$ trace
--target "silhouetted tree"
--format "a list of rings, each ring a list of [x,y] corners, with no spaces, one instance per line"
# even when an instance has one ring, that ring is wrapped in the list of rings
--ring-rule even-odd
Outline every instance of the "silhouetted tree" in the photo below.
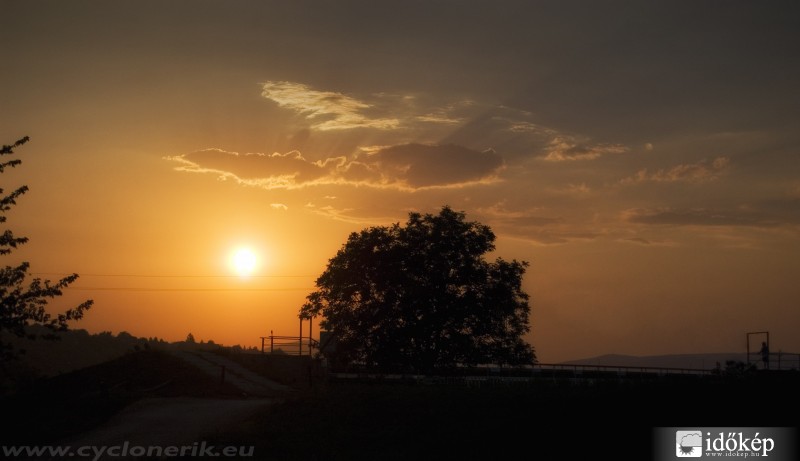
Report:
[[[521,288],[522,277],[529,263],[499,258],[492,262],[484,261],[484,254],[494,250],[495,235],[488,226],[465,220],[465,214],[444,206],[438,215],[410,213],[406,226],[372,227],[351,235],[316,282],[317,290],[309,295],[300,312],[302,319],[322,315],[321,327],[332,331],[337,346],[330,356],[334,363],[360,363],[383,370],[429,372],[435,369],[457,365],[496,364],[529,364],[535,361],[534,349],[521,338],[529,329],[529,297]]]
[[[188,343],[193,344],[196,342],[195,339],[194,335],[190,332],[187,336],[185,342]]]
[[[68,321],[81,319],[86,311],[91,307],[94,301],[88,300],[77,306],[53,317],[46,309],[49,300],[62,295],[62,291],[78,278],[77,274],[69,275],[56,282],[34,278],[26,286],[26,280],[30,265],[27,261],[15,266],[7,266],[0,268],[0,299],[2,303],[0,310],[0,334],[8,332],[15,336],[32,339],[43,337],[51,339],[55,337],[54,332],[68,330]],[[28,191],[28,186],[22,186],[0,198],[0,223],[6,223],[6,213],[15,205],[18,198]],[[0,255],[8,255],[15,249],[29,240],[25,237],[17,237],[9,230],[5,230],[0,236]],[[0,151],[0,173],[4,172],[6,168],[15,167],[21,164],[21,160],[17,159],[5,160],[5,156],[12,155],[14,149],[26,143],[30,138],[25,137],[10,145],[3,145]],[[9,344],[0,341],[0,358],[5,360],[15,357],[17,353]],[[27,327],[33,325],[40,325],[47,328],[48,333],[44,335],[33,334]],[[5,192],[0,189],[0,196]]]

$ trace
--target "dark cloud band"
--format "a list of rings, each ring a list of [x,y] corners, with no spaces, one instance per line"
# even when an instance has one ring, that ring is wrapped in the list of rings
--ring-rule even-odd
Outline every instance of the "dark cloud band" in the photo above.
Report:
[[[478,151],[454,144],[441,145],[403,144],[383,148],[359,155],[349,161],[346,157],[332,157],[316,161],[307,160],[300,152],[266,154],[256,153],[242,154],[215,149],[208,149],[167,158],[180,164],[176,169],[180,171],[217,174],[222,178],[234,179],[244,184],[272,189],[291,189],[323,184],[358,185],[406,190],[461,187],[494,181],[504,165],[502,157],[492,150]]]

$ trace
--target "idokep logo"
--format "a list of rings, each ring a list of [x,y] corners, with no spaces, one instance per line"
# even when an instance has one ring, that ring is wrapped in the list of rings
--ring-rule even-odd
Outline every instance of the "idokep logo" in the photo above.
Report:
[[[702,431],[698,430],[680,430],[675,432],[676,446],[676,457],[702,457]]]
[[[678,461],[685,458],[696,458],[700,459],[717,458],[744,460],[757,459],[765,459],[765,461],[800,461],[800,430],[795,427],[727,427],[680,426],[653,428],[653,461]]]

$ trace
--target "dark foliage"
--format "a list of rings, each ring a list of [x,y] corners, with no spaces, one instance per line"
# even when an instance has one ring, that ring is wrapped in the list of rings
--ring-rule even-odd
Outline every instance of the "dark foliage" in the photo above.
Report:
[[[465,220],[465,214],[445,206],[438,215],[410,213],[406,226],[374,227],[352,234],[316,282],[317,290],[308,296],[308,301],[301,309],[300,317],[323,316],[320,326],[333,332],[335,348],[323,345],[323,349],[335,364],[360,364],[385,371],[426,372],[454,366],[485,364],[530,364],[535,360],[534,349],[521,338],[529,329],[529,297],[520,287],[527,263],[499,258],[492,262],[486,261],[483,256],[494,249],[495,236],[488,226]]]
[[[78,274],[72,274],[55,282],[34,277],[30,282],[26,282],[30,265],[27,261],[18,265],[0,267],[0,333],[8,332],[18,337],[26,337],[33,339],[39,335],[29,332],[27,327],[31,325],[43,325],[51,332],[66,331],[70,321],[81,319],[93,302],[88,300],[75,307],[53,316],[46,309],[48,302],[52,299],[62,295],[62,291],[78,278]],[[6,223],[6,213],[16,204],[16,200],[28,191],[28,186],[22,186],[0,198],[0,223]],[[16,237],[11,230],[5,230],[0,236],[0,255],[8,255],[14,249],[28,241],[27,237]],[[9,344],[0,342],[0,364],[15,357],[17,353]],[[10,145],[3,145],[0,156],[8,156],[14,154],[14,149],[30,141],[27,136]],[[0,162],[0,174],[7,168],[14,168],[22,163],[18,158]],[[45,334],[44,337],[52,339],[52,335]],[[4,189],[0,188],[0,195],[4,194]]]

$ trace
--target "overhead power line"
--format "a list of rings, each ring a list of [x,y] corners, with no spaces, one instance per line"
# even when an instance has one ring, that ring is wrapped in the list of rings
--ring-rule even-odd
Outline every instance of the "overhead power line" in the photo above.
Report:
[[[315,278],[319,275],[249,275],[245,276],[239,275],[171,275],[141,274],[88,274],[75,272],[81,277],[119,277],[142,278],[231,278],[235,279],[246,278]],[[70,273],[34,272],[30,275],[47,276],[67,276],[72,274]]]
[[[69,291],[120,291],[143,292],[258,292],[281,291],[305,291],[314,290],[314,288],[297,287],[287,288],[155,288],[133,287],[70,287]]]
[[[69,291],[83,291],[146,292],[268,292],[291,291],[312,291],[313,287],[256,288],[240,287],[227,287],[217,288],[205,287],[201,288],[181,287],[121,287],[113,286],[109,287],[95,286],[71,286]],[[196,274],[190,275],[166,274],[102,274],[92,273],[90,274],[78,274],[82,278],[136,278],[159,279],[257,279],[280,278],[317,278],[313,275],[250,275],[246,276],[234,275],[200,275]],[[62,277],[70,275],[65,273],[47,272],[36,272],[30,274],[36,276],[43,276]]]

